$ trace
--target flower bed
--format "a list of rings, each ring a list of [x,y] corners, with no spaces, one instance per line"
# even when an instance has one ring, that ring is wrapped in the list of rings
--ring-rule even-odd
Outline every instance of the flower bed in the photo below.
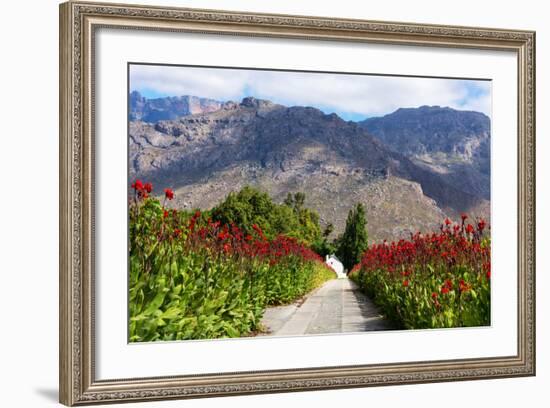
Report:
[[[467,222],[468,217],[463,213],[461,223],[453,223],[447,218],[438,233],[413,235],[410,240],[401,240],[396,242],[371,245],[364,254],[360,263],[354,267],[350,276],[381,308],[384,314],[403,328],[413,329],[483,326],[490,325],[490,296],[491,252],[490,239],[486,233],[487,227],[486,222],[481,219],[473,224]]]
[[[260,320],[267,305],[287,303],[299,298],[335,275],[317,254],[300,244],[295,239],[280,235],[270,241],[265,237],[260,226],[252,225],[253,234],[247,234],[234,225],[222,225],[209,219],[198,211],[193,214],[168,208],[157,199],[150,197],[153,185],[137,181],[131,185],[135,194],[130,204],[130,273],[129,284],[130,342],[162,340],[204,339],[243,336],[260,329]],[[173,199],[174,192],[166,188],[164,201]]]

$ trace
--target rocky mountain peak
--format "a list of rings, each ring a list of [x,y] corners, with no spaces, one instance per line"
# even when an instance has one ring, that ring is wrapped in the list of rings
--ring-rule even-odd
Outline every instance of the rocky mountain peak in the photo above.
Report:
[[[448,107],[430,106],[422,106],[418,108],[401,108],[392,113],[382,117],[370,118],[359,124],[393,150],[408,155],[417,155],[441,153],[454,156],[462,160],[471,161],[476,156],[487,158],[489,154],[490,126],[490,120],[487,116],[480,112],[456,110]]]
[[[489,117],[479,112],[457,110],[449,107],[433,106],[422,106],[418,108],[402,108],[382,117],[367,119],[359,124],[390,149],[403,154],[420,166],[440,174],[444,174],[450,183],[458,186],[464,191],[470,191],[486,199],[490,199],[490,137],[491,129]]]
[[[243,98],[240,104],[242,107],[258,109],[269,108],[276,106],[276,104],[268,100],[258,99],[254,97],[250,96],[248,96]]]
[[[129,116],[129,121],[141,121],[149,123],[155,123],[162,120],[175,120],[183,116],[212,112],[218,111],[224,107],[224,103],[216,100],[189,95],[154,98],[149,98],[142,96],[139,92],[134,90],[130,93],[129,98],[130,105]]]

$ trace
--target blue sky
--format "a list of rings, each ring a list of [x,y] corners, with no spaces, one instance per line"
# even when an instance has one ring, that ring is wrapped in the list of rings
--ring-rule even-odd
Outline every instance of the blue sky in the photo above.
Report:
[[[236,69],[145,65],[130,65],[130,90],[138,90],[144,97],[153,98],[171,96],[192,95],[224,101],[239,101],[246,96],[252,96],[289,106],[313,106],[327,113],[335,113],[347,120],[358,120],[390,113],[401,107],[416,107],[424,105],[448,106],[456,109],[480,111],[490,116],[491,110],[491,81],[484,81],[453,79],[398,77],[385,76],[271,71]]]

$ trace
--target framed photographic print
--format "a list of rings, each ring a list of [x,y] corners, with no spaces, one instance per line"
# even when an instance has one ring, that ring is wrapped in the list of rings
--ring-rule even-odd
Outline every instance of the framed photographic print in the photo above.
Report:
[[[71,405],[525,376],[535,375],[535,32],[463,27],[82,2],[70,2],[60,5],[60,402]]]

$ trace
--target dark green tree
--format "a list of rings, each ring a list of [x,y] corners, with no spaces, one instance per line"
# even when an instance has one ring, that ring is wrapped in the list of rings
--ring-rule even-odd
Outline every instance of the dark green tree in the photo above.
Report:
[[[246,231],[248,233],[252,233],[252,225],[255,224],[260,226],[267,233],[271,232],[272,228],[273,215],[275,206],[268,194],[259,191],[246,185],[243,189],[236,193],[232,191],[222,203],[212,209],[212,220],[219,221],[223,224],[235,224]]]
[[[224,201],[211,210],[212,219],[223,224],[234,224],[248,233],[253,233],[252,225],[256,224],[261,228],[266,236],[271,239],[281,233],[294,238],[305,244],[310,245],[320,237],[321,233],[318,214],[314,211],[304,207],[305,193],[289,194],[283,204],[274,203],[269,195],[249,186],[245,186],[241,191],[230,193]]]
[[[335,254],[337,247],[333,242],[329,242],[328,237],[333,232],[334,228],[333,224],[331,222],[324,227],[322,234],[322,236],[317,239],[312,245],[312,249],[324,258],[327,255]]]
[[[358,203],[355,208],[354,208],[349,211],[344,232],[339,240],[338,245],[337,255],[344,265],[346,269],[351,270],[352,267],[360,261],[362,255],[368,247],[368,236],[366,226],[367,222],[364,208],[362,204]]]

